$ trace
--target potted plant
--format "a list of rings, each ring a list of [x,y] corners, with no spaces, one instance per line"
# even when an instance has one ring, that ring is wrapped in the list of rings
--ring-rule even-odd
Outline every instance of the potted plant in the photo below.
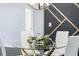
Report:
[[[32,56],[40,54],[39,50],[47,50],[49,51],[44,55],[51,55],[55,48],[54,49],[55,45],[55,42],[51,40],[53,39],[49,38],[49,35],[45,35],[43,36],[30,36],[28,40],[27,38],[27,43],[28,41],[30,48],[31,46],[31,50],[32,52],[31,53],[34,52],[32,53],[34,54],[30,54],[30,51],[29,53],[28,51],[23,49],[23,50],[25,53],[25,54],[29,56],[29,55],[34,55]],[[36,53],[36,49],[37,51],[39,53]],[[51,43],[51,44],[50,45],[50,43]],[[51,47],[51,48],[50,49],[50,47]],[[45,52],[46,52],[47,51],[45,51]]]

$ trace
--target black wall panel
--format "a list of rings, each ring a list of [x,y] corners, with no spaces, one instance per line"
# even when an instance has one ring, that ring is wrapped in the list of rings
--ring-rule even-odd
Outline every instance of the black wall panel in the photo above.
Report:
[[[58,9],[70,19],[79,29],[79,8],[72,3],[62,3],[60,4],[59,2],[58,4],[54,4]]]
[[[45,34],[47,34],[51,32],[53,30],[54,30],[55,27],[59,25],[59,23],[55,18],[55,17],[50,14],[48,10],[45,10],[45,19],[44,17],[45,21],[44,20],[45,24],[44,22],[45,28]],[[52,28],[48,27],[48,22],[52,22]]]
[[[53,3],[53,5],[54,5],[67,17],[72,23],[73,24],[79,29],[79,8],[73,3]],[[60,23],[47,9],[44,11],[44,33],[46,34],[50,34]],[[55,40],[56,32],[59,31],[69,31],[69,35],[72,35],[77,29],[72,26],[71,23],[70,23],[66,20],[62,25],[58,27],[58,29],[54,31],[55,32],[51,34],[53,35],[49,36],[54,40]],[[49,7],[49,10],[57,16],[61,22],[65,19],[64,18],[51,4]],[[48,24],[50,21],[52,23],[52,27],[49,27]],[[74,35],[79,35],[79,30],[78,32]]]

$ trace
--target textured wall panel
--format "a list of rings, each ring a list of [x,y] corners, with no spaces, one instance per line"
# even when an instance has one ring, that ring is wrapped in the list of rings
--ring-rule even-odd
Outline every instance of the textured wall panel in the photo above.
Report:
[[[77,6],[73,3],[53,3],[52,5],[51,3],[49,7],[48,5],[48,7],[44,12],[44,22],[45,20],[44,25],[44,33],[46,34],[50,34],[50,37],[54,40],[55,40],[56,32],[59,31],[69,31],[69,35],[71,36],[72,35],[79,35],[79,7]],[[52,23],[52,27],[48,27],[48,23],[51,22]],[[77,3],[77,5],[78,5],[78,4]],[[55,19],[55,17],[56,17],[56,18]]]

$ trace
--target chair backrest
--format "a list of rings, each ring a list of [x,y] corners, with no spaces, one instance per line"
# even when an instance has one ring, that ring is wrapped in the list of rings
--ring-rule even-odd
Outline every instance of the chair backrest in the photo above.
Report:
[[[27,39],[30,37],[28,36],[34,36],[34,34],[29,32],[23,31],[21,33],[21,44],[22,48],[26,48],[29,49],[30,47],[28,41],[27,43]]]
[[[6,56],[6,52],[5,48],[1,39],[0,40],[0,45],[3,57],[4,56]]]
[[[56,43],[56,47],[59,47],[66,46],[68,41],[68,36],[69,32],[67,31],[57,31],[56,36],[56,41],[55,39]]]
[[[69,36],[69,38],[67,46],[65,53],[65,56],[78,56],[79,50],[78,52],[79,48],[79,36]]]

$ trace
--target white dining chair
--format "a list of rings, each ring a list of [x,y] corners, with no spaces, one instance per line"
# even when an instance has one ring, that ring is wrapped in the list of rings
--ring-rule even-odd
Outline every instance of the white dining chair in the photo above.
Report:
[[[57,31],[55,40],[56,42],[56,48],[52,54],[54,56],[59,56],[64,54],[65,52],[68,41],[68,37],[69,33],[68,31]]]
[[[34,53],[33,50],[31,50],[31,47],[30,47],[28,42],[27,39],[29,39],[29,36],[34,36],[34,34],[33,33],[27,32],[26,31],[22,31],[22,33],[21,33],[21,39],[23,40],[21,42],[22,43],[22,47],[26,49],[21,49],[22,55],[27,55],[25,54],[26,50],[29,55],[34,55]],[[37,55],[40,55],[40,52],[38,50],[34,50]],[[33,47],[35,47],[34,44]],[[23,51],[23,50],[25,50]],[[25,51],[25,52],[24,52]]]
[[[0,40],[0,44],[2,55],[2,56],[6,56],[6,50],[1,39]]]
[[[79,36],[69,36],[69,38],[66,50],[64,55],[67,56],[79,56]]]

